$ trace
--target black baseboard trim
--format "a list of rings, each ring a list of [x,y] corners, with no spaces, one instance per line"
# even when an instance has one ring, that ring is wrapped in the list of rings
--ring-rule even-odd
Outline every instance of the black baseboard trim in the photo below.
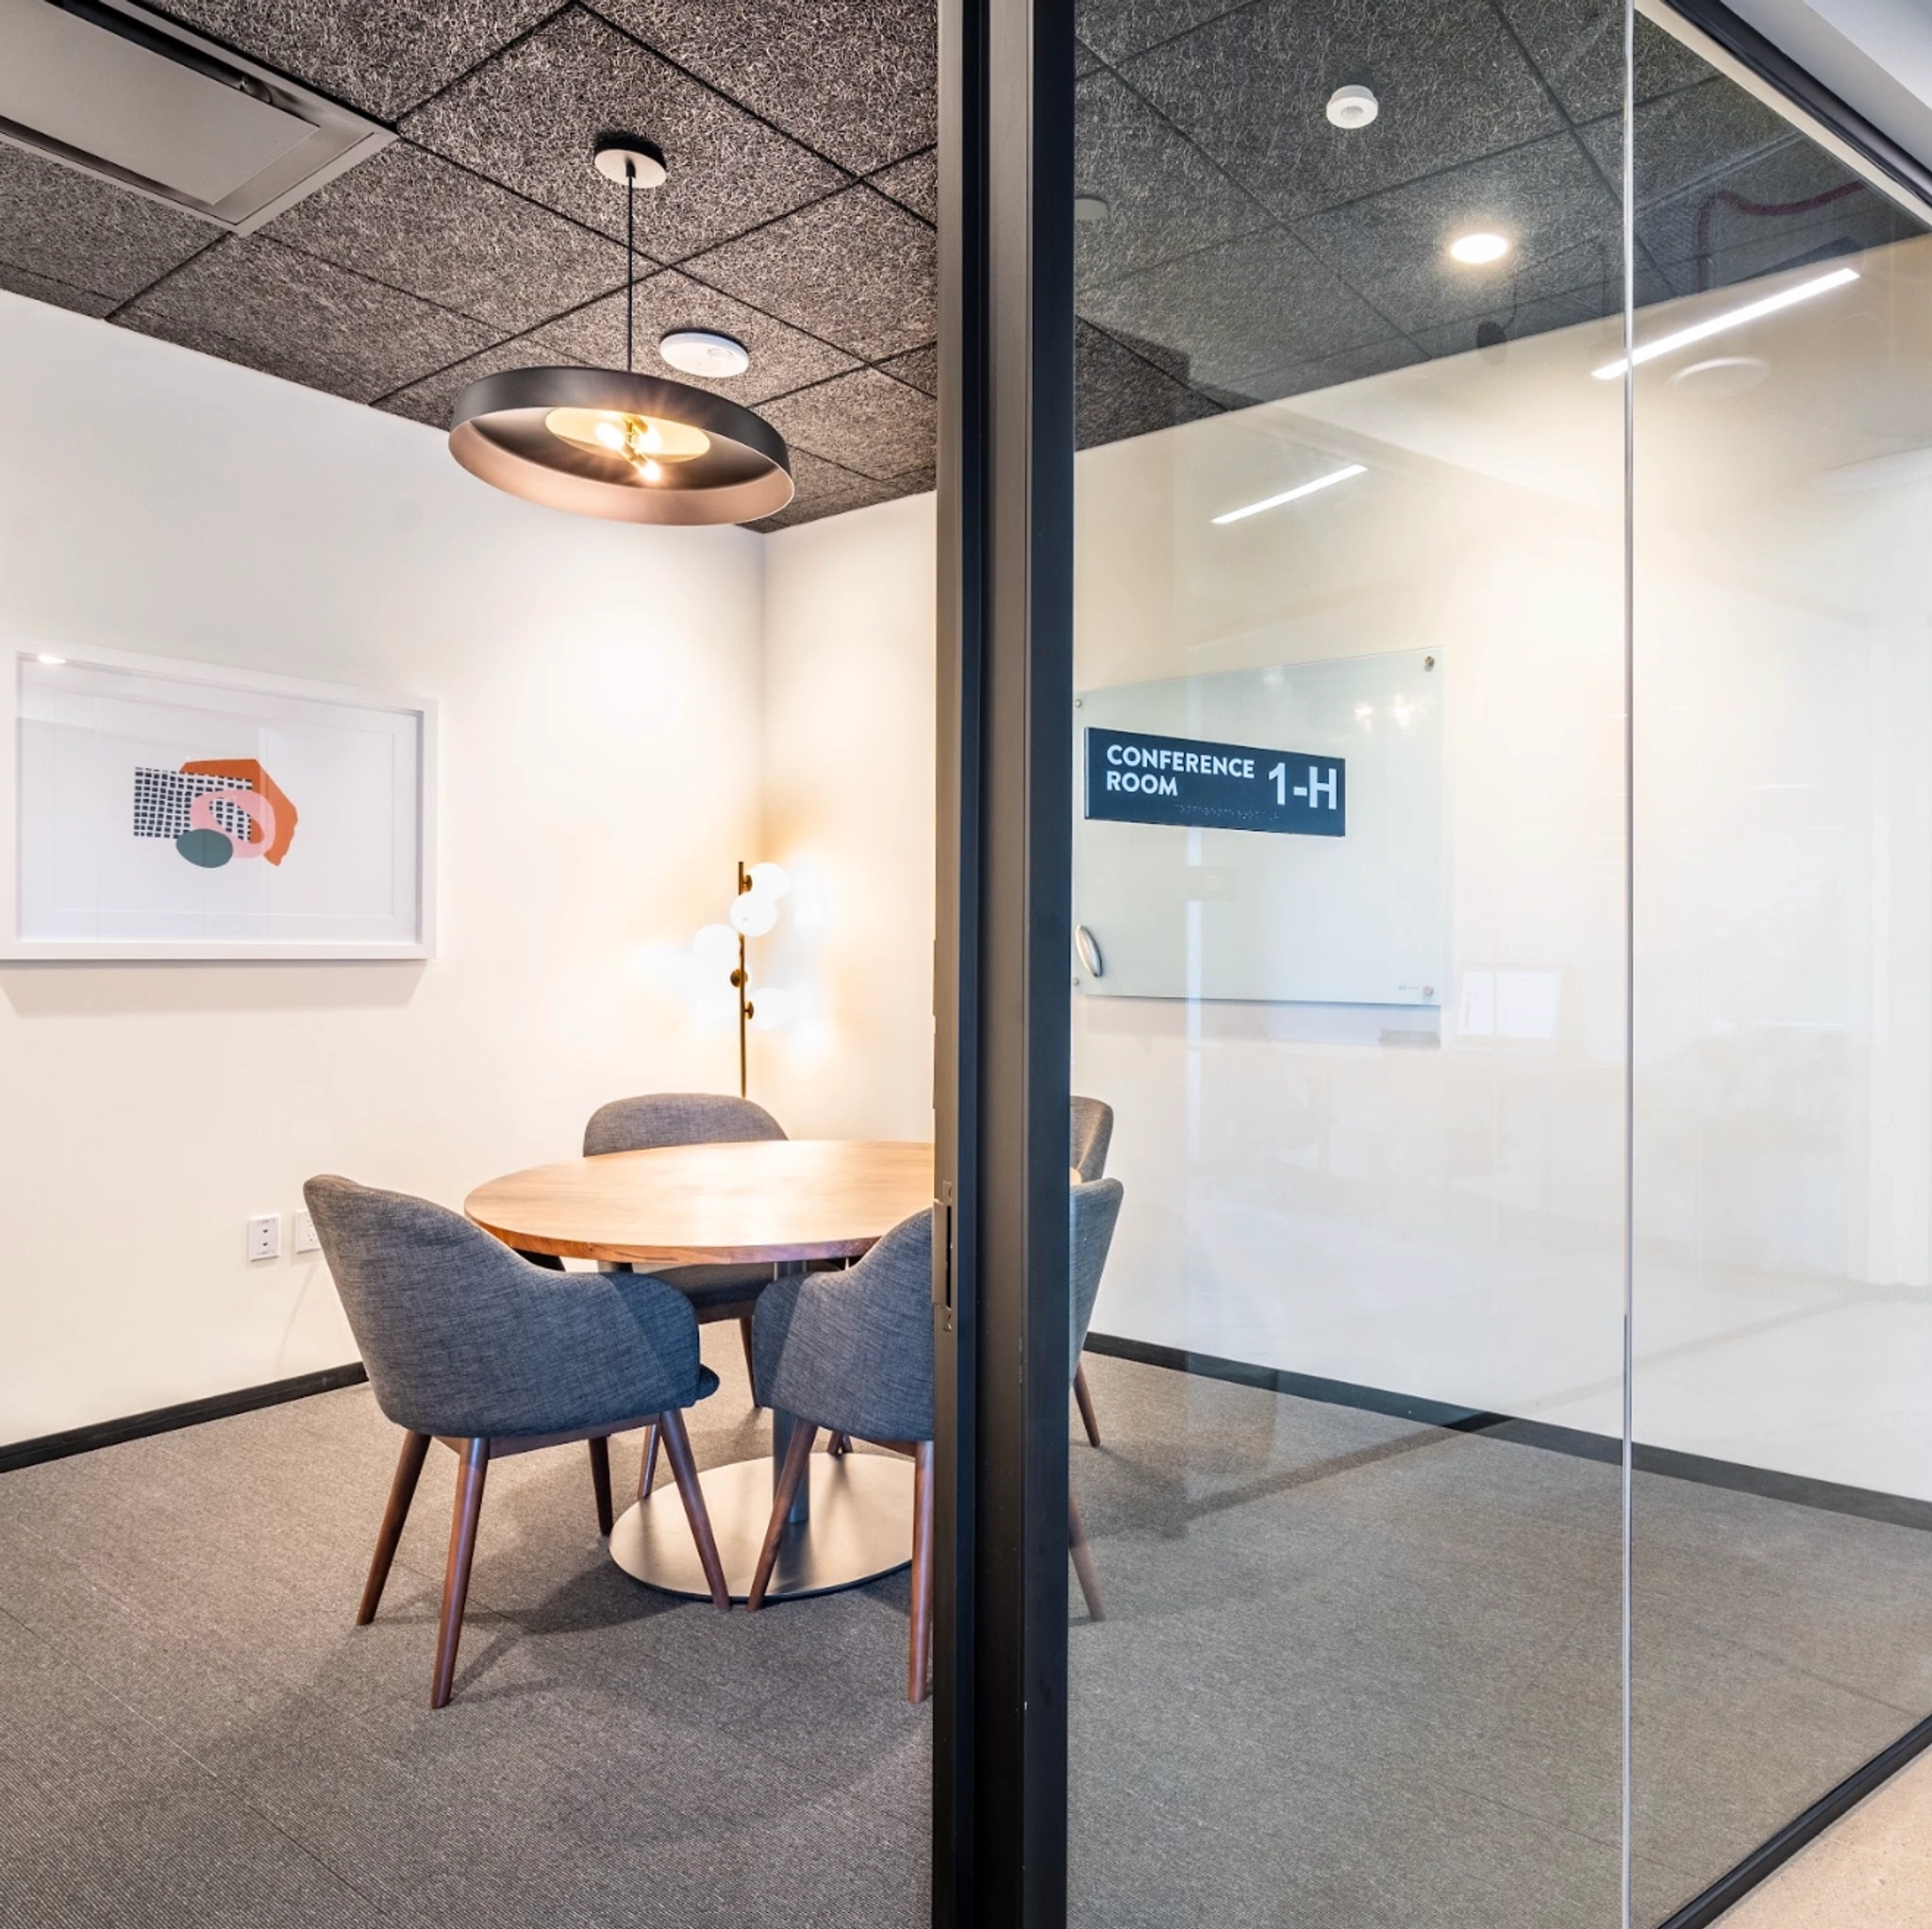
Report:
[[[1323,1403],[1355,1407],[1451,1431],[1474,1434],[1613,1466],[1621,1463],[1621,1440],[1613,1437],[1453,1405],[1377,1388],[1333,1380],[1105,1334],[1089,1333],[1087,1351]],[[1639,1472],[1932,1533],[1932,1502],[1639,1443],[1633,1460]]]
[[[366,1382],[366,1368],[360,1361],[0,1446],[1,1473],[337,1389]]]
[[[1707,1889],[1667,1919],[1658,1929],[1707,1929],[1752,1890],[1932,1744],[1932,1719],[1927,1717],[1772,1837]]]

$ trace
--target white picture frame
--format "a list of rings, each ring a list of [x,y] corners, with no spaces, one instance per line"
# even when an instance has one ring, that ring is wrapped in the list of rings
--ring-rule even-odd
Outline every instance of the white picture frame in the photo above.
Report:
[[[435,955],[437,718],[434,701],[250,670],[21,636],[0,637],[0,957],[9,961],[425,959]],[[245,763],[260,775],[186,776],[186,763]],[[262,834],[283,813],[279,851]]]

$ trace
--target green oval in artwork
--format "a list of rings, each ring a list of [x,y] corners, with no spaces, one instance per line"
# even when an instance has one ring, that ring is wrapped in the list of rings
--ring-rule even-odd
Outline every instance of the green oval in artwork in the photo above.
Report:
[[[227,864],[233,856],[233,844],[229,838],[220,831],[197,826],[176,837],[175,843],[176,852],[190,862],[202,868],[215,869]]]

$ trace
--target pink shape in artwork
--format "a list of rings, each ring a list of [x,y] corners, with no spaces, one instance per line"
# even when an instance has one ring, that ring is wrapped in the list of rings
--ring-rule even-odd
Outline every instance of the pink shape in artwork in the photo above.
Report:
[[[191,801],[189,818],[191,827],[211,829],[228,838],[238,857],[257,857],[263,855],[275,839],[276,824],[275,807],[265,796],[252,790],[225,790],[198,792]],[[214,807],[217,802],[239,808],[249,818],[258,835],[250,839],[238,839],[216,817]]]

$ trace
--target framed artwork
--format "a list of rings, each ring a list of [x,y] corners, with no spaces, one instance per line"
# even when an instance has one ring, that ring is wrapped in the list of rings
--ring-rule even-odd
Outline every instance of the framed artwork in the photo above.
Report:
[[[428,957],[433,946],[435,717],[429,702],[264,673],[17,638],[0,647],[0,854],[7,908],[0,955],[11,959],[337,959]]]

